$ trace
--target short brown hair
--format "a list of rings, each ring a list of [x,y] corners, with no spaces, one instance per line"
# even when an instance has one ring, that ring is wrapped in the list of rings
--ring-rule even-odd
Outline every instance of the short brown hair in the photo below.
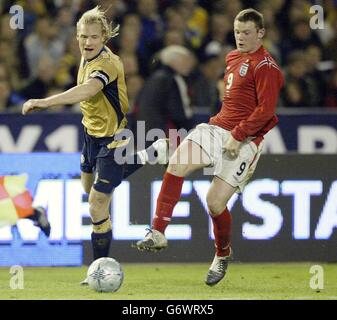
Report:
[[[239,12],[235,18],[235,20],[237,20],[241,22],[245,22],[250,21],[254,22],[258,30],[261,29],[265,28],[264,23],[264,19],[262,14],[256,10],[252,8],[248,8],[250,9],[246,9]]]

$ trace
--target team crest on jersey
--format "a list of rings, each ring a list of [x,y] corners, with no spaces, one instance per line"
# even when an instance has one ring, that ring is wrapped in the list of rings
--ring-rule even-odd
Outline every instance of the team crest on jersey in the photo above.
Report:
[[[245,63],[243,63],[240,68],[239,73],[240,76],[243,77],[247,74],[249,66],[249,64]]]

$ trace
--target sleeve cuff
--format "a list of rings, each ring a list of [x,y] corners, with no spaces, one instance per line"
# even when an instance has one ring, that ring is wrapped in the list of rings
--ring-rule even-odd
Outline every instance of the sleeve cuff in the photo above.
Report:
[[[232,135],[235,140],[240,141],[240,142],[245,140],[247,137],[247,136],[243,130],[238,126],[236,126],[231,132]]]

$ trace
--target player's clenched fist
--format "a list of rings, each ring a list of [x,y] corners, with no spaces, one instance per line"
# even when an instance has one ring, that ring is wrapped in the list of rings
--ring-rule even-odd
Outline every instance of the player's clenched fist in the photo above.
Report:
[[[22,113],[24,115],[25,115],[30,112],[34,110],[35,109],[47,108],[48,106],[45,100],[43,99],[31,99],[27,101],[23,104]]]
[[[231,134],[225,144],[224,149],[224,153],[225,151],[228,155],[230,157],[234,159],[238,156],[241,144],[241,142],[234,139],[232,135]]]

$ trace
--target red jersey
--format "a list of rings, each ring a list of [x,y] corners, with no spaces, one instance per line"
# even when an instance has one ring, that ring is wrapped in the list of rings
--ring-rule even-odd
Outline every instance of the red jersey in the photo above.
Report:
[[[236,50],[231,51],[226,58],[226,70],[224,78],[225,86],[225,91],[222,106],[220,112],[209,120],[209,124],[216,125],[230,131],[233,137],[238,141],[242,141],[249,137],[257,137],[253,140],[258,144],[262,140],[264,135],[278,123],[278,119],[275,113],[276,106],[280,91],[284,82],[284,77],[279,67],[265,48],[261,46],[258,50],[253,53],[243,54]]]

